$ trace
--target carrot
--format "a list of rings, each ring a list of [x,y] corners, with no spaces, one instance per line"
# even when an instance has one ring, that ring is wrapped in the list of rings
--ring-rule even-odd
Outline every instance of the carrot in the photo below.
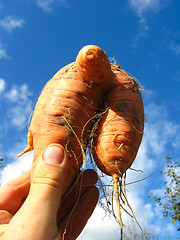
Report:
[[[136,81],[125,72],[120,67],[113,65],[112,68],[113,73],[112,78],[112,87],[108,93],[106,97],[106,109],[101,119],[97,130],[97,134],[94,138],[94,145],[95,145],[93,154],[94,160],[97,165],[102,172],[108,175],[112,176],[114,185],[114,192],[116,196],[118,207],[119,218],[121,223],[121,238],[123,234],[123,224],[120,209],[121,205],[120,200],[119,189],[118,184],[120,184],[120,192],[122,191],[121,187],[122,183],[122,178],[128,168],[130,168],[136,156],[142,139],[144,126],[144,111],[142,98]]]
[[[106,105],[107,109],[99,125],[98,130],[98,135],[95,139],[95,149],[94,156],[96,164],[97,164],[102,172],[111,176],[118,175],[120,178],[132,164],[137,154],[142,138],[143,134],[144,122],[144,111],[142,98],[139,90],[138,85],[134,79],[121,70],[122,71],[114,71],[114,84],[115,84],[106,97]]]
[[[57,72],[51,80],[45,86],[36,104],[34,112],[28,132],[28,146],[18,157],[31,150],[34,149],[33,162],[33,169],[44,148],[51,143],[59,143],[67,150],[68,156],[69,166],[64,193],[70,187],[78,174],[79,170],[82,165],[82,158],[85,158],[84,154],[93,122],[91,120],[97,111],[102,97],[107,90],[108,86],[107,81],[111,71],[110,63],[104,51],[96,46],[91,45],[89,46],[85,46],[78,54],[76,61],[66,66]]]
[[[96,135],[93,137],[94,143],[93,155],[95,162],[102,172],[108,175],[112,176],[114,184],[114,192],[116,196],[119,216],[121,227],[121,240],[123,233],[123,225],[120,208],[121,206],[120,199],[122,193],[124,197],[130,209],[131,209],[126,197],[121,188],[122,184],[122,178],[135,159],[143,136],[144,120],[143,101],[136,81],[120,68],[119,66],[111,65],[104,51],[98,47],[93,45],[88,45],[81,49],[75,61],[58,71],[50,81],[45,86],[36,104],[34,112],[28,132],[28,146],[19,156],[34,149],[32,173],[34,168],[44,148],[51,143],[59,143],[67,150],[69,163],[68,168],[68,178],[65,185],[64,193],[66,193],[78,175],[83,164],[82,170],[85,165],[85,154],[87,146],[91,144],[91,137],[97,127]],[[103,115],[99,121],[98,117],[99,115]],[[132,216],[136,219],[133,212]]]

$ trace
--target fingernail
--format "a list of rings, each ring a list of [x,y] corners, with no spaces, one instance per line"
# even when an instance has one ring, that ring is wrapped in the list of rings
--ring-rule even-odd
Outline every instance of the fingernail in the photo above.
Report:
[[[44,152],[42,157],[45,162],[51,164],[61,164],[63,162],[65,155],[65,154],[62,148],[61,147],[53,146],[49,146],[51,147],[47,147]]]

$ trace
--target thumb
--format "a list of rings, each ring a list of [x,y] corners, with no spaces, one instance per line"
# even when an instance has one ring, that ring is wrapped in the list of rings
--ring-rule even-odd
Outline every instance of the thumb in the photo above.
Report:
[[[36,165],[33,173],[31,185],[29,197],[30,197],[31,201],[39,205],[43,208],[49,208],[50,212],[56,215],[60,204],[61,197],[64,192],[64,188],[67,174],[67,159],[66,154],[64,149],[61,145],[57,144],[52,144],[46,147]]]
[[[47,146],[38,160],[33,173],[31,184],[30,191],[27,197],[21,207],[16,213],[11,220],[8,226],[8,230],[3,235],[3,239],[8,239],[21,240],[25,238],[28,239],[37,239],[41,240],[52,239],[59,239],[58,235],[57,220],[57,213],[60,205],[61,197],[64,192],[64,183],[66,179],[67,173],[67,156],[62,146],[57,144],[52,144]]]

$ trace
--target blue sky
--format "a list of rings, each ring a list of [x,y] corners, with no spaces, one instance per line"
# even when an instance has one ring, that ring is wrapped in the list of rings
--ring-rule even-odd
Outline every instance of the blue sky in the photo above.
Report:
[[[143,170],[143,173],[127,172],[129,182],[140,179],[154,172],[153,176],[145,181],[140,183],[129,185],[128,190],[129,200],[140,222],[145,229],[161,239],[165,236],[173,239],[177,236],[176,227],[167,220],[163,219],[161,209],[148,197],[152,190],[161,196],[163,189],[163,178],[160,172],[165,167],[165,158],[168,153],[174,160],[179,161],[180,151],[180,55],[180,1],[176,0],[91,0],[87,1],[81,0],[27,0],[7,1],[0,0],[0,154],[2,153],[5,159],[4,163],[6,167],[0,173],[0,181],[5,182],[21,173],[30,166],[32,159],[32,153],[25,154],[20,160],[15,157],[26,145],[26,137],[30,116],[41,90],[47,81],[62,67],[75,60],[77,54],[84,45],[91,44],[97,45],[105,51],[109,57],[114,57],[122,68],[136,77],[146,91],[142,93],[144,102],[146,120],[144,138],[137,157],[134,163],[134,168]],[[118,239],[118,227],[113,220],[107,217],[102,220],[104,213],[98,206],[95,212],[79,239],[94,239]],[[125,222],[132,222],[128,217],[124,215]]]

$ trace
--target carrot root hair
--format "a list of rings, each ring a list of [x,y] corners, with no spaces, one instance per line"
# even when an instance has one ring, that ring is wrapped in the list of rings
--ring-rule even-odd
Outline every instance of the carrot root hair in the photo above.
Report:
[[[118,187],[119,180],[119,176],[116,174],[114,174],[113,177],[113,185],[114,183],[113,191],[115,194],[117,205],[118,214],[121,228],[121,236],[120,240],[124,239],[123,238],[123,228],[124,226],[122,218],[121,209],[120,197],[121,187],[121,183],[120,186],[120,193],[119,190],[119,185]]]
[[[113,177],[113,192],[115,195],[117,206],[117,208],[119,219],[121,229],[121,233],[120,240],[123,240],[123,232],[124,226],[125,226],[123,222],[122,217],[121,209],[125,211],[136,223],[144,236],[146,240],[148,240],[149,239],[138,221],[132,208],[128,200],[126,189],[126,174],[125,174],[121,177],[120,177],[116,174],[114,174]],[[126,204],[130,212],[129,212],[122,206]],[[113,209],[113,212],[116,219],[116,217],[114,211]],[[122,205],[120,201],[120,199],[122,201]],[[123,190],[122,188],[123,185]],[[113,196],[111,197],[113,198]],[[113,199],[112,200],[113,203]]]

